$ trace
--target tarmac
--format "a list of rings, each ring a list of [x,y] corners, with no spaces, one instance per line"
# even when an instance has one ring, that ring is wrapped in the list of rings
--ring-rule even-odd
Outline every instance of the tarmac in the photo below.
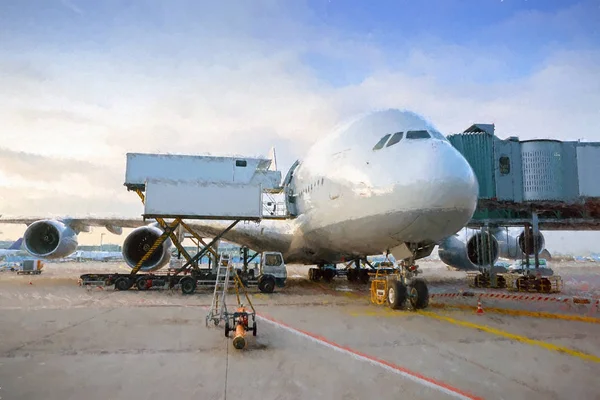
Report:
[[[600,399],[600,312],[592,300],[589,304],[572,303],[573,297],[595,299],[600,268],[572,265],[554,268],[565,280],[565,290],[561,294],[544,296],[562,300],[552,301],[491,297],[506,290],[468,289],[464,273],[449,271],[434,262],[421,264],[432,296],[430,307],[421,311],[397,311],[370,303],[368,286],[348,283],[343,277],[329,283],[307,281],[307,267],[290,266],[288,286],[268,295],[251,290],[257,313],[258,336],[248,333],[246,349],[236,351],[222,326],[204,326],[211,293],[208,289],[187,297],[176,290],[162,290],[117,292],[111,289],[77,287],[78,274],[99,270],[117,271],[118,263],[48,264],[40,276],[23,276],[8,272],[0,273],[0,399],[118,399],[133,398],[224,399],[231,398],[268,399],[446,399]],[[478,299],[482,302],[483,314],[476,313]],[[463,296],[468,291],[477,292],[475,296]]]

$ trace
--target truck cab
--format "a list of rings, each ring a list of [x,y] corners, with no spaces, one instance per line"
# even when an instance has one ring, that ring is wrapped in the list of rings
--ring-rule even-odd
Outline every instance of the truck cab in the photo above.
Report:
[[[287,271],[283,256],[280,252],[263,252],[262,254],[258,279],[258,284],[260,291],[269,293],[273,291],[275,286],[280,287],[284,287],[287,279]]]

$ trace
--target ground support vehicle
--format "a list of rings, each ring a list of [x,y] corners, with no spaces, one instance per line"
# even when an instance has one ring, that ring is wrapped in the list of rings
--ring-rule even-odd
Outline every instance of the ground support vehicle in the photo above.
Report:
[[[183,294],[193,294],[197,287],[214,287],[217,277],[216,271],[207,268],[185,269],[182,274],[172,274],[170,270],[164,273],[159,272],[149,273],[140,273],[133,275],[126,273],[86,274],[80,275],[80,286],[114,286],[116,290],[127,290],[135,286],[139,290],[148,290],[152,288],[165,288],[170,289],[179,285]],[[254,268],[244,272],[241,268],[235,270],[245,287],[257,287],[263,293],[272,293],[276,287],[284,287],[287,279],[287,273],[282,254],[278,252],[263,252],[257,273]]]
[[[427,284],[424,280],[415,277],[422,272],[414,262],[407,262],[401,261],[399,269],[396,269],[392,272],[382,268],[380,272],[378,269],[371,281],[370,295],[370,299],[372,303],[379,305],[387,304],[391,309],[400,309],[405,308],[408,300],[413,310],[426,308],[429,303],[429,296]]]

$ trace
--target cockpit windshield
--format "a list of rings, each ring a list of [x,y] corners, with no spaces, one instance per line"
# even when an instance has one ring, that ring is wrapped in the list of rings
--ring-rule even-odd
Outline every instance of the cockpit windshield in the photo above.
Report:
[[[386,134],[386,135],[382,137],[378,143],[373,147],[373,150],[378,150],[382,148],[391,135],[392,134]]]
[[[396,132],[391,138],[387,144],[386,147],[389,147],[397,143],[401,140],[403,136],[403,132]]]
[[[417,130],[415,131],[408,131],[406,134],[406,139],[427,139],[431,138],[431,136],[428,131],[424,130]]]
[[[394,145],[401,141],[403,138],[408,139],[430,139],[432,138],[447,141],[446,137],[436,130],[431,129],[429,130],[415,130],[404,132],[397,132],[393,134],[387,134],[382,137],[373,148],[373,150],[380,150],[385,146],[386,148]]]

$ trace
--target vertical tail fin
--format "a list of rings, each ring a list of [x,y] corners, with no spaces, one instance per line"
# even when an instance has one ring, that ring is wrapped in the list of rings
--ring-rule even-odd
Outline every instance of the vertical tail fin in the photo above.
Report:
[[[21,237],[11,245],[8,249],[11,250],[19,250],[21,247],[23,240],[23,238]]]
[[[272,161],[270,166],[268,170],[275,171],[277,170],[277,164],[276,157],[275,148],[274,146],[270,149],[268,157]]]

